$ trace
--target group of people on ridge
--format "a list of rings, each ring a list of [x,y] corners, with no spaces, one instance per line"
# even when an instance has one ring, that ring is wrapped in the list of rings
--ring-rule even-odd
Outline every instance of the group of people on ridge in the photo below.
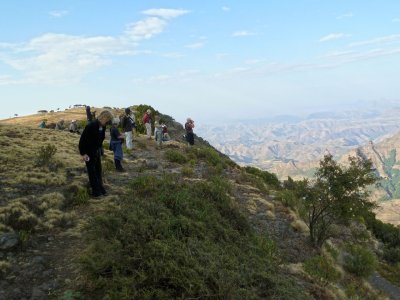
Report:
[[[103,154],[103,144],[105,137],[106,125],[112,125],[110,129],[110,142],[109,149],[113,151],[115,167],[117,171],[124,172],[124,168],[122,167],[123,153],[122,145],[125,139],[126,144],[126,148],[131,150],[133,147],[132,136],[137,124],[135,118],[129,107],[125,109],[125,113],[121,120],[117,117],[114,117],[110,111],[106,110],[101,112],[96,119],[88,108],[86,110],[88,122],[80,137],[79,146],[79,150],[83,160],[85,161],[93,197],[99,197],[107,194],[103,185],[101,161],[101,157]],[[170,140],[166,125],[161,123],[159,115],[154,116],[154,135],[157,146],[161,146],[162,141]],[[189,117],[185,125],[186,135],[186,139],[189,145],[194,145],[194,133],[193,135],[194,121]],[[142,120],[146,130],[146,135],[148,139],[152,139],[151,130],[152,118],[150,109],[148,109],[143,116]],[[121,123],[123,134],[117,129]]]

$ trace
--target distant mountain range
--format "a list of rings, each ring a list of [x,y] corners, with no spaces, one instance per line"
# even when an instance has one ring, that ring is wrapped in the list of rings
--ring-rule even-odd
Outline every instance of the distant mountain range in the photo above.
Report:
[[[379,183],[380,187],[374,190],[372,196],[376,201],[380,200],[380,207],[377,211],[377,215],[381,220],[400,225],[400,108],[384,111],[364,111],[356,112],[352,111],[339,113],[331,112],[314,113],[305,118],[289,116],[281,116],[262,120],[244,121],[218,126],[209,126],[198,129],[205,138],[215,147],[242,165],[253,165],[277,174],[282,180],[290,176],[296,179],[312,176],[319,163],[320,159],[328,152],[341,162],[346,163],[348,156],[356,156],[371,159],[377,174],[381,179]]]
[[[389,137],[400,131],[400,124],[399,119],[400,107],[385,111],[370,110],[364,111],[328,112],[314,113],[303,118],[294,116],[286,115],[258,120],[247,121],[243,120],[221,125],[208,125],[197,128],[197,132],[219,150],[227,155],[240,164],[253,165],[276,173],[281,179],[289,175],[295,176],[301,176],[314,166],[325,153],[329,152],[337,158],[356,148],[367,144],[371,141],[377,143]]]

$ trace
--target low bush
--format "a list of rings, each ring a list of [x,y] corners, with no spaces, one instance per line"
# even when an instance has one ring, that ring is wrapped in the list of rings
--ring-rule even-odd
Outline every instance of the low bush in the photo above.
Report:
[[[330,283],[333,283],[340,279],[340,274],[333,265],[330,259],[328,259],[322,256],[315,256],[305,261],[304,266],[304,270],[310,275],[314,278],[318,280],[321,284],[326,285]]]
[[[193,168],[187,166],[183,166],[181,171],[182,175],[186,177],[191,177],[194,175],[194,171]]]
[[[252,174],[262,179],[268,185],[275,188],[276,189],[280,189],[280,182],[276,175],[272,173],[266,172],[268,171],[263,171],[257,168],[248,166],[243,169],[247,172],[247,173]]]
[[[7,206],[0,208],[0,222],[9,227],[17,231],[19,230],[30,231],[35,231],[37,228],[38,223],[39,225],[39,220],[36,215],[31,212],[28,207],[18,200],[13,200],[15,201],[10,202]]]
[[[64,208],[66,208],[74,206],[87,204],[90,197],[90,196],[86,187],[80,185],[74,184],[69,185],[65,190],[65,195],[66,195],[64,203]]]
[[[37,156],[35,160],[35,165],[40,167],[47,166],[48,166],[53,158],[57,151],[57,149],[54,145],[50,144],[45,145],[47,146],[42,146],[39,150],[37,154]]]
[[[188,158],[183,154],[179,151],[170,149],[164,152],[166,153],[164,155],[165,159],[171,162],[182,164],[186,163],[188,160]]]
[[[400,247],[396,247],[390,248],[386,247],[383,252],[383,258],[388,262],[392,264],[400,263]]]
[[[237,210],[228,195],[231,189],[230,184],[219,178],[213,178],[206,182],[188,183],[170,175],[161,179],[150,176],[137,178],[131,183],[132,190],[126,198],[120,199],[117,206],[110,207],[89,221],[88,232],[89,243],[81,259],[82,267],[86,280],[83,292],[87,298],[104,297],[108,299],[185,299],[189,298],[240,299],[307,299],[300,288],[279,273],[278,262],[274,245],[271,241],[255,233],[244,216]]]
[[[349,272],[359,277],[366,278],[373,273],[377,265],[377,261],[375,255],[370,251],[364,247],[359,245],[352,245],[348,247],[348,254],[344,258],[344,268]]]

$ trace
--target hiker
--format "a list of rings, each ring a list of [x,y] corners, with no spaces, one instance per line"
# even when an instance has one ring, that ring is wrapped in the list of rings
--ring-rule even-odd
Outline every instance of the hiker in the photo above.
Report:
[[[160,117],[161,116],[157,115],[155,117],[154,128],[155,126],[154,133],[155,140],[156,142],[158,147],[161,147],[162,139],[162,128],[160,122]]]
[[[187,141],[189,145],[194,145],[194,137],[193,128],[195,127],[194,122],[191,118],[187,118],[187,122],[185,123],[186,137],[186,141]]]
[[[39,125],[38,127],[41,128],[46,128],[46,122],[47,121],[43,120],[42,121]]]
[[[110,129],[110,150],[112,150],[114,154],[114,161],[116,169],[118,172],[122,172],[126,171],[122,168],[121,162],[123,158],[123,152],[122,147],[124,136],[119,132],[118,127],[120,121],[118,117],[112,119],[112,126]]]
[[[55,129],[58,130],[64,130],[64,121],[62,118],[60,121],[56,123]]]
[[[125,135],[126,145],[127,149],[131,149],[130,150],[133,148],[132,137],[132,133],[134,126],[134,116],[132,119],[130,108],[126,108],[124,117],[122,119],[122,128]]]
[[[90,106],[86,106],[85,110],[86,109],[87,122],[90,123],[93,119],[93,115],[92,115]]]
[[[106,125],[110,123],[113,118],[113,116],[110,111],[106,110],[101,112],[97,119],[94,120],[87,125],[83,131],[79,143],[79,150],[83,160],[85,161],[88,173],[89,180],[92,190],[92,197],[99,197],[106,194],[106,191],[103,186],[101,162],[101,152],[102,146],[105,136]]]
[[[164,124],[162,124],[162,139],[163,141],[167,141],[171,140],[171,139],[168,133],[168,129],[166,125]]]
[[[80,134],[80,132],[77,125],[77,121],[75,120],[71,120],[71,122],[69,126],[69,130],[71,133],[75,133]]]
[[[147,139],[151,140],[151,111],[149,108],[145,113],[143,117],[143,123],[145,126],[146,127],[146,131]]]

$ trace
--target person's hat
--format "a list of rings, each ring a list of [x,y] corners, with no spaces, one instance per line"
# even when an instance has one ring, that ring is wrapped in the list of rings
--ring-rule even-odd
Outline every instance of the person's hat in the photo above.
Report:
[[[125,113],[128,114],[131,112],[130,108],[129,107],[125,109]]]
[[[149,109],[148,108],[147,113],[151,113],[151,110]]]
[[[72,123],[75,123],[77,121],[75,120],[71,120]]]
[[[115,124],[119,124],[120,123],[120,119],[118,117],[114,117],[112,120],[112,124],[114,125]]]

